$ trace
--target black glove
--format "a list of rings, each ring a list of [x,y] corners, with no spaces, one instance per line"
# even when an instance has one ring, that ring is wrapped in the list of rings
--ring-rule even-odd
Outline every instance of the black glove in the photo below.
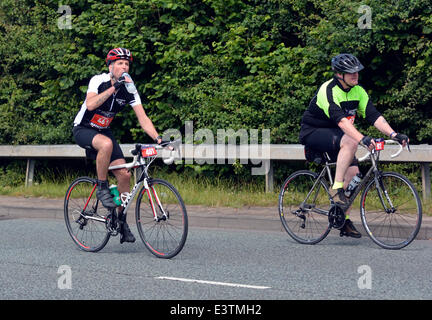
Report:
[[[409,138],[408,137],[408,136],[403,134],[397,133],[392,139],[396,141],[401,144],[403,144],[403,141],[406,141],[408,143]]]
[[[361,139],[360,144],[363,146],[367,148],[369,148],[372,144],[373,139],[372,138],[368,136],[365,136]]]
[[[160,145],[161,143],[162,145],[163,140],[162,140],[162,136],[158,135],[160,136],[157,136],[154,140],[154,142]],[[161,140],[160,144],[158,141],[158,140]]]
[[[167,147],[168,150],[173,151],[174,149],[175,148],[171,145],[171,140],[162,140],[164,139],[160,136],[158,136],[158,137],[154,139],[155,143],[156,143],[163,147]],[[158,140],[161,140],[160,144],[159,142],[158,144]]]
[[[118,81],[114,83],[114,88],[117,90],[122,86],[125,84],[125,78],[126,77],[122,76],[117,80]]]

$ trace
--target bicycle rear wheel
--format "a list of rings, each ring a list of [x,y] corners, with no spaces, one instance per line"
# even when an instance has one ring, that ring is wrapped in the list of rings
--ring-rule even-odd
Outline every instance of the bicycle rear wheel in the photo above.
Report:
[[[157,257],[169,259],[177,255],[182,249],[186,241],[188,229],[188,221],[186,209],[183,201],[178,191],[167,181],[160,179],[151,179],[149,182],[149,189],[142,188],[137,200],[136,209],[136,221],[139,234],[146,247]]]
[[[328,212],[331,205],[328,190],[328,185],[323,179],[317,180],[319,174],[306,170],[301,170],[294,173],[287,178],[282,186],[279,197],[279,215],[283,226],[289,235],[297,241],[303,244],[316,244],[325,238],[330,231],[328,216]]]
[[[90,252],[95,252],[101,250],[107,243],[111,235],[106,228],[106,218],[109,213],[96,198],[96,180],[88,177],[80,177],[73,181],[67,190],[64,202],[64,216],[67,229],[75,244],[82,250]]]
[[[422,205],[418,194],[413,184],[404,176],[395,172],[382,172],[378,179],[379,183],[377,187],[375,179],[371,180],[363,191],[361,198],[361,217],[363,225],[369,235],[374,242],[383,248],[388,249],[400,249],[408,245],[414,240],[418,233],[421,225],[422,217]]]

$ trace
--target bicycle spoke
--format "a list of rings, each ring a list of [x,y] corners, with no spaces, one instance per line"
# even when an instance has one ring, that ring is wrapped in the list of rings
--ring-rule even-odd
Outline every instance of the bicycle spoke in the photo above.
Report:
[[[282,224],[289,235],[298,242],[306,244],[315,244],[325,238],[330,230],[328,222],[328,211],[330,206],[330,202],[326,184],[321,180],[317,180],[318,175],[309,171],[303,170],[294,173],[285,181],[282,187],[279,198],[279,213]]]
[[[106,229],[104,216],[99,215],[97,211],[97,201],[95,193],[95,182],[92,178],[82,177],[74,181],[69,188],[66,194],[64,208],[64,216],[67,228],[70,235],[79,248],[85,251],[97,251],[103,248],[109,240],[109,234]],[[100,218],[101,221],[96,220],[91,218]],[[101,210],[107,210],[103,208]]]
[[[171,258],[180,252],[186,240],[187,232],[187,216],[185,207],[180,196],[173,186],[161,179],[153,179],[150,188],[151,192],[144,189],[140,194],[137,200],[136,215],[138,231],[142,240],[149,250],[158,257],[167,258]]]
[[[414,240],[420,228],[422,211],[420,199],[415,188],[407,178],[397,173],[391,172],[386,172],[381,174],[379,183],[369,183],[364,192],[361,201],[362,205],[361,210],[362,221],[372,240],[382,247],[388,249],[399,249],[404,247]]]

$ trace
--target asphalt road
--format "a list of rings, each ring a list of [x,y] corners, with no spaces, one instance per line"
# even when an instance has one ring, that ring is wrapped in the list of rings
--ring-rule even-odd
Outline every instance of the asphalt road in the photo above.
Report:
[[[106,247],[98,253],[87,253],[79,250],[71,240],[62,219],[23,218],[15,219],[2,218],[0,222],[0,299],[91,299],[103,300],[107,299],[194,300],[241,300],[330,299],[339,300],[350,299],[432,299],[432,240],[417,240],[402,250],[392,251],[379,248],[366,236],[360,239],[341,238],[333,232],[319,244],[312,246],[298,244],[291,240],[285,232],[277,231],[244,230],[194,227],[190,228],[186,244],[182,252],[171,260],[158,259],[148,252],[139,238],[135,226],[130,226],[137,238],[136,243],[120,245],[118,237],[112,238]]]

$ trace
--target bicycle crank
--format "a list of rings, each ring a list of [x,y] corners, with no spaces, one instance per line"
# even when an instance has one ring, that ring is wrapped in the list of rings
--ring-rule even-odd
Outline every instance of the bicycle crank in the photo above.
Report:
[[[116,215],[111,213],[106,218],[106,229],[110,232],[111,236],[117,236],[119,232],[119,227],[118,220]]]
[[[331,207],[329,211],[328,217],[329,223],[331,227],[336,229],[340,229],[344,226],[345,222],[345,215],[344,211],[341,207],[336,204]]]

